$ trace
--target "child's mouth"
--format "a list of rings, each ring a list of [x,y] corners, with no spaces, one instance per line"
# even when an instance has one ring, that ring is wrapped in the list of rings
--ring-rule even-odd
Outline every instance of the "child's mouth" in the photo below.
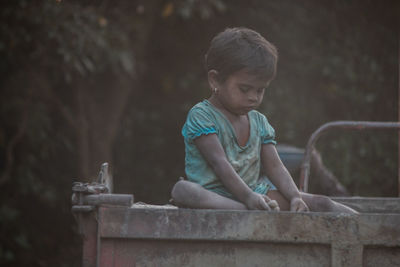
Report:
[[[253,110],[257,108],[257,106],[249,106],[244,108],[249,111]]]

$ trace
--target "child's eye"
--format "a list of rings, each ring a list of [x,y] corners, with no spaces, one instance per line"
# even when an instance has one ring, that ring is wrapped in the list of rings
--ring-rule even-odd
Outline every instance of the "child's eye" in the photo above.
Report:
[[[259,88],[261,89],[257,89],[257,93],[263,93],[265,89],[266,88]]]
[[[240,91],[244,93],[247,93],[249,90],[249,88],[245,87],[239,87]]]

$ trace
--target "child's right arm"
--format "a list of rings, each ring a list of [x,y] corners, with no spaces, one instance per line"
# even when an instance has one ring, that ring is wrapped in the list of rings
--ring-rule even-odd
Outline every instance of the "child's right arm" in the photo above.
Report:
[[[194,142],[196,146],[223,184],[239,201],[246,205],[247,209],[271,210],[263,196],[252,191],[244,182],[232,167],[227,158],[224,150],[216,134],[210,134],[208,135],[203,135],[195,139]]]

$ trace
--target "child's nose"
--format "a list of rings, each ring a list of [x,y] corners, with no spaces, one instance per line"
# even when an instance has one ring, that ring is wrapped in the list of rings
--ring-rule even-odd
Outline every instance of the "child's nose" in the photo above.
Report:
[[[258,100],[258,94],[255,92],[250,92],[248,95],[248,97],[249,101],[253,102],[257,102]]]

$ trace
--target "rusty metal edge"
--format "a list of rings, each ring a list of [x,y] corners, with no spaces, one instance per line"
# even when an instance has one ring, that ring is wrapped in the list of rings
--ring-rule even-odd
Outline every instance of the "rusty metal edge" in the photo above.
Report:
[[[309,177],[310,171],[311,154],[315,144],[321,135],[332,129],[349,129],[354,130],[377,129],[396,129],[400,130],[400,122],[385,122],[363,121],[333,121],[322,125],[313,133],[308,141],[305,152],[305,154],[301,168],[299,187],[300,191],[304,192],[308,192]]]
[[[400,214],[373,214],[349,215],[334,213],[302,213],[280,212],[246,211],[200,210],[183,209],[175,210],[151,209],[153,210],[99,207],[99,235],[103,238],[147,239],[162,240],[193,240],[265,242],[278,242],[328,244],[343,243],[369,245],[400,246]]]

